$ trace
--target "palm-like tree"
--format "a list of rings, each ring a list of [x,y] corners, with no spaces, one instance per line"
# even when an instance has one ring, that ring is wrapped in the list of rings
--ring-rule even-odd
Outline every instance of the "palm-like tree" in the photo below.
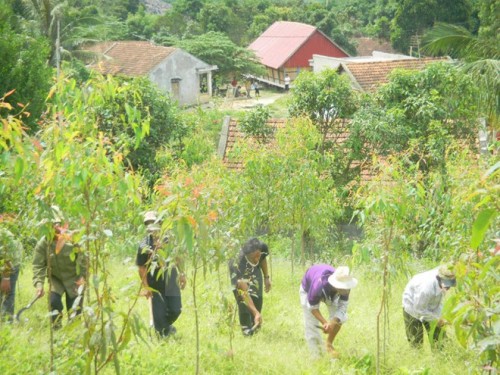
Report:
[[[56,65],[62,57],[68,58],[75,54],[85,57],[85,52],[77,49],[83,44],[96,42],[109,39],[112,40],[125,33],[125,25],[117,19],[96,14],[91,16],[86,15],[80,16],[75,16],[74,8],[65,0],[22,0],[25,12],[38,26],[38,32],[49,40],[51,48],[50,58],[49,60],[52,65]],[[71,17],[67,17],[69,13],[73,13]]]
[[[500,45],[496,39],[472,35],[468,30],[462,27],[454,25],[440,23],[435,25],[431,30],[426,33],[423,40],[424,45],[423,50],[428,53],[435,55],[445,54],[458,60],[458,68],[471,75],[479,90],[478,101],[478,106],[483,115],[487,118],[489,123],[494,129],[498,129],[498,117],[500,106],[499,98],[500,86]]]

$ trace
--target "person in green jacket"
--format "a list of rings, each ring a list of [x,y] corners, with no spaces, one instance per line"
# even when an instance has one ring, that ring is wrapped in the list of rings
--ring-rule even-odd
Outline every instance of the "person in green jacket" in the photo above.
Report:
[[[14,313],[15,301],[15,295],[16,287],[23,250],[23,246],[8,229],[2,226],[0,229],[0,274],[1,278],[0,287],[0,317],[9,321],[11,321]]]
[[[63,315],[63,310],[62,295],[65,294],[66,309],[69,313],[73,307],[77,310],[73,313],[80,314],[84,297],[77,292],[82,290],[81,286],[85,283],[85,273],[86,269],[85,258],[80,251],[80,248],[69,242],[70,238],[66,233],[65,227],[62,224],[64,220],[58,208],[54,206],[52,209],[54,216],[53,220],[54,235],[50,242],[45,235],[39,240],[34,250],[33,269],[33,284],[36,289],[37,296],[41,297],[45,294],[44,287],[45,278],[49,277],[50,293],[50,303],[52,314],[51,318],[55,328],[60,328]],[[79,301],[77,306],[72,306],[77,298]]]

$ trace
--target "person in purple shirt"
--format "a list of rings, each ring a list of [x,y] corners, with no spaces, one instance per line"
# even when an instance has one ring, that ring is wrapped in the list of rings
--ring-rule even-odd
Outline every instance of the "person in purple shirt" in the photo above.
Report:
[[[305,333],[305,337],[313,356],[319,357],[325,350],[334,357],[338,357],[338,353],[334,350],[333,342],[342,325],[347,319],[347,309],[350,290],[356,286],[358,281],[350,275],[350,269],[346,266],[341,266],[336,269],[329,265],[325,264],[318,264],[310,267],[306,272],[302,280],[299,291],[300,299],[304,314]],[[329,311],[329,321],[324,317],[320,311],[320,302],[324,302],[327,306]],[[326,344],[324,347],[320,329],[327,334]]]

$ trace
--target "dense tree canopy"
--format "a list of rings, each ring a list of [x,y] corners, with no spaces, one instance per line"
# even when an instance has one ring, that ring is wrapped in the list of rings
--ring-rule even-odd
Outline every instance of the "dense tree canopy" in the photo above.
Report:
[[[45,107],[45,100],[51,84],[52,69],[46,65],[50,50],[47,41],[40,37],[36,38],[19,32],[11,11],[4,5],[0,5],[0,97],[14,89],[15,91],[5,99],[13,106],[18,108],[17,103],[27,106],[25,110],[32,114],[25,120],[31,129],[36,129],[36,124]]]
[[[241,74],[256,74],[260,73],[262,68],[258,63],[254,53],[248,49],[240,47],[235,44],[223,33],[211,32],[189,39],[181,40],[178,45],[185,50],[198,57],[207,63],[218,66],[218,74],[225,79],[230,75],[238,76]]]

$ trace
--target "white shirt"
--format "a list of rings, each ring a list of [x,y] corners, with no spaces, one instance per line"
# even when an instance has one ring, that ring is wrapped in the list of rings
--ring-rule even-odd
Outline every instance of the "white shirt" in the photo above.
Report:
[[[438,274],[438,268],[421,273],[414,276],[407,285],[404,291],[402,300],[404,309],[408,314],[417,319],[423,321],[432,321],[440,318],[443,306],[443,299],[445,292],[440,286],[436,277]]]

